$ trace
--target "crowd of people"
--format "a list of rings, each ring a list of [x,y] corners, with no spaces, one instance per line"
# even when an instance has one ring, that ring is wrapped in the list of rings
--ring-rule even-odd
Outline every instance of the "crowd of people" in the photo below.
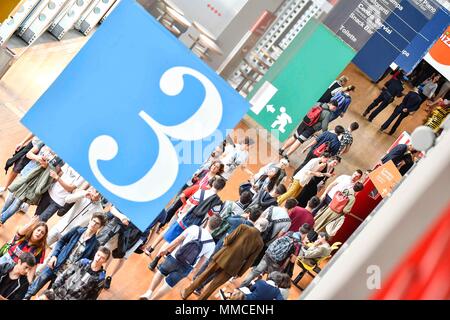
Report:
[[[248,136],[237,142],[229,136],[183,187],[167,208],[163,209],[144,231],[140,230],[43,142],[31,134],[18,144],[14,154],[6,163],[7,177],[0,193],[8,193],[1,212],[0,227],[21,210],[26,212],[29,206],[37,206],[34,215],[27,224],[18,228],[15,236],[0,248],[0,296],[6,299],[97,299],[102,291],[111,287],[113,278],[132,254],[144,254],[150,257],[148,268],[154,272],[147,291],[140,296],[142,300],[163,298],[169,291],[177,290],[183,300],[193,295],[206,300],[218,290],[223,299],[246,300],[287,300],[295,265],[299,261],[312,266],[331,255],[330,240],[339,230],[353,206],[368,173],[360,169],[336,177],[335,170],[346,157],[353,143],[353,135],[360,125],[354,121],[347,129],[340,125],[331,126],[332,122],[345,115],[350,106],[355,86],[347,84],[349,80],[345,75],[332,84],[318,102],[306,115],[294,133],[279,150],[279,160],[263,165],[256,173],[249,169],[249,151],[254,142]],[[390,133],[394,133],[404,118],[417,110],[425,100],[433,97],[439,77],[433,75],[422,87],[410,91],[381,129],[385,129],[397,118]],[[399,71],[387,82],[380,95],[363,113],[372,120],[404,91],[404,75]],[[379,163],[393,161],[402,174],[406,173],[418,158],[418,152],[409,145],[400,144],[391,150]],[[237,169],[249,176],[239,187],[239,200],[225,199],[219,195]],[[289,176],[288,171],[296,150],[303,145],[301,152],[306,154],[304,161]],[[234,291],[228,292],[223,287],[232,278],[240,283]],[[185,278],[192,279],[187,287],[183,288],[178,284]],[[55,218],[55,213],[59,220],[49,229],[47,221]]]

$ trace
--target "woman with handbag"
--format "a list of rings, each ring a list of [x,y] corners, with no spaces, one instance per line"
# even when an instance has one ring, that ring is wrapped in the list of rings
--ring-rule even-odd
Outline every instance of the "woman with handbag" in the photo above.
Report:
[[[323,211],[317,214],[315,218],[315,223],[314,228],[317,233],[325,231],[328,224],[333,222],[341,217],[342,215],[350,213],[351,210],[355,202],[355,197],[357,192],[361,191],[364,187],[360,181],[354,184],[353,188],[349,188],[342,191],[338,191],[334,196],[331,202],[327,208]]]
[[[19,260],[20,255],[24,252],[29,252],[36,258],[36,266],[28,273],[30,284],[32,281],[36,271],[37,265],[43,263],[45,258],[45,251],[48,232],[48,225],[44,222],[39,222],[38,216],[34,216],[27,224],[18,229],[18,230],[12,241],[7,243],[2,247],[0,249],[0,264],[7,263],[5,262],[16,264]]]

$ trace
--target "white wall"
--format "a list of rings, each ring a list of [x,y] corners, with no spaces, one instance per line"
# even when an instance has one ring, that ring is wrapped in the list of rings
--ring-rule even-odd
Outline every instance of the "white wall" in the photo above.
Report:
[[[213,69],[217,70],[217,69],[231,52],[234,48],[254,24],[265,10],[273,12],[285,1],[283,0],[248,0],[246,4],[223,31],[218,38],[218,43],[224,53],[223,56],[212,55],[212,60],[209,64]]]
[[[191,21],[195,21],[199,23],[209,30],[214,35],[218,37],[247,2],[249,0],[172,0],[172,2],[178,6]],[[212,6],[220,12],[220,16],[212,11],[208,5]],[[261,1],[258,2],[266,2],[265,0]]]

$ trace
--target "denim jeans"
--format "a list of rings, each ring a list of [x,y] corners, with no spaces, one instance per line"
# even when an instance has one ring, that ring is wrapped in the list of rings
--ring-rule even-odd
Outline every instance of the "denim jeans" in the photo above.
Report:
[[[13,193],[9,193],[1,212],[1,222],[4,223],[18,211],[23,201],[20,200],[14,197]]]
[[[48,193],[47,191],[42,197],[36,210],[36,211],[35,215],[39,216],[39,220],[45,222],[47,222],[58,210],[63,208],[63,206],[61,206],[55,202],[53,200]]]
[[[25,299],[29,299],[41,290],[48,282],[53,280],[56,276],[53,270],[51,269],[47,266],[42,271],[35,279],[31,284],[29,288],[25,297]]]

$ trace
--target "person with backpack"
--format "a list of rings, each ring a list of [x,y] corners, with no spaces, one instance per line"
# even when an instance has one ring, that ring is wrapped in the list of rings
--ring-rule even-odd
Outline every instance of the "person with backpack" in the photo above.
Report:
[[[287,189],[286,188],[283,184],[280,184],[270,192],[266,189],[261,189],[256,195],[255,194],[251,203],[248,207],[254,207],[258,208],[263,211],[272,206],[277,206],[278,204],[277,200],[282,194],[286,193]]]
[[[355,91],[355,85],[351,85],[346,87],[337,89],[333,92],[333,96],[332,101],[336,101],[338,105],[337,108],[332,114],[330,121],[331,122],[335,120],[339,117],[344,117],[344,115],[347,111],[352,101],[351,93]]]
[[[289,156],[298,149],[298,147],[306,141],[316,132],[320,131],[324,132],[328,130],[328,126],[331,120],[332,114],[337,108],[338,104],[337,101],[331,101],[328,103],[317,104],[312,107],[303,120],[297,128],[293,136],[288,139],[279,151],[280,156]]]
[[[241,282],[241,287],[245,287],[249,286],[253,279],[266,273],[270,273],[274,271],[280,271],[284,270],[288,263],[293,260],[294,262],[300,251],[302,239],[300,232],[288,232],[287,234],[274,240],[268,247],[264,255],[258,265],[252,269],[245,279]],[[307,230],[303,231],[305,236],[310,229]]]
[[[240,200],[234,201],[229,200],[225,201],[219,214],[222,219],[222,224],[214,232],[213,237],[215,240],[219,239],[222,235],[226,233],[230,226],[227,220],[234,217],[238,219],[242,219],[245,220],[244,215],[248,206],[252,199],[252,195],[250,191],[244,191],[240,196]]]
[[[163,263],[158,266],[158,270],[153,278],[150,286],[144,295],[139,298],[142,300],[156,300],[161,298],[172,289],[183,279],[189,275],[198,264],[200,266],[213,255],[215,244],[211,234],[214,230],[220,226],[222,219],[217,215],[212,215],[208,221],[206,228],[195,225],[189,227],[179,236],[175,240],[171,242],[169,246],[160,253],[166,257]],[[164,278],[164,283],[158,289],[158,287]]]
[[[329,173],[323,173],[322,171],[327,165],[327,163],[330,157],[329,153],[326,152],[319,156],[321,157],[311,159],[308,163],[304,166],[293,176],[293,180],[287,192],[280,196],[277,200],[280,205],[284,203],[288,198],[294,198],[298,196],[303,188],[303,187],[307,185],[313,177],[322,177],[330,175]]]
[[[314,228],[316,232],[320,232],[325,231],[326,226],[346,214],[350,213],[351,210],[355,202],[355,198],[356,194],[364,188],[363,184],[360,182],[356,182],[353,187],[348,188],[341,191],[337,191],[334,196],[327,209],[321,212],[315,217],[315,221]]]
[[[177,222],[173,223],[164,234],[164,239],[166,242],[162,245],[158,254],[148,266],[150,270],[154,270],[162,256],[162,252],[164,252],[172,241],[176,239],[184,230],[193,225],[201,225],[204,220],[215,214],[219,214],[223,205],[223,202],[217,194],[220,191],[225,187],[226,182],[223,178],[219,178],[214,181],[213,188],[206,190],[200,189],[193,197],[198,199],[193,207],[192,207],[183,215],[178,218]]]
[[[220,250],[223,246],[224,241],[226,237],[239,227],[240,225],[245,224],[250,226],[254,226],[256,222],[260,217],[262,213],[260,209],[255,207],[246,209],[244,214],[241,216],[233,215],[226,218],[222,218],[222,222],[221,226],[214,231],[212,235],[216,243],[214,251],[214,254]],[[193,294],[200,295],[203,288],[205,286],[212,280],[213,276],[207,279],[195,290]],[[201,267],[194,277],[194,280],[202,273],[206,270],[211,260],[207,260]]]
[[[309,149],[309,151],[305,159],[301,165],[294,171],[294,175],[299,171],[312,159],[319,157],[325,153],[327,153],[331,156],[337,156],[341,147],[341,139],[345,131],[344,127],[338,124],[333,131],[328,131],[324,132],[317,137],[313,139],[310,143],[303,148],[301,152],[304,153]]]
[[[289,212],[295,208],[295,204],[291,202],[283,204],[285,206],[272,206],[266,209],[260,217],[268,220],[268,226],[265,231],[261,234],[264,244],[264,248],[257,257],[252,265],[254,267],[260,262],[264,255],[267,248],[271,242],[285,234],[289,230],[291,223]]]
[[[338,177],[326,187],[325,191],[322,194],[319,205],[312,211],[313,216],[317,216],[318,212],[324,210],[324,208],[330,204],[335,195],[338,191],[342,191],[349,188],[352,188],[356,182],[360,181],[363,176],[362,170],[358,169],[351,175],[342,175]]]
[[[206,188],[200,188],[200,185],[194,185],[185,189],[180,195],[167,209],[163,209],[155,220],[151,224],[153,224],[152,228],[156,228],[156,227],[160,229],[167,224],[170,227],[173,223],[177,223],[177,220],[185,215],[191,209],[197,205],[200,198],[201,192],[200,190],[208,190],[212,188],[216,178],[212,178],[209,182]],[[165,241],[164,236],[168,229],[161,233],[144,249],[144,253],[149,256],[162,241]],[[162,223],[158,223],[159,220]]]
[[[267,244],[277,238],[281,236],[289,230],[291,223],[289,216],[290,211],[296,207],[291,202],[289,203],[285,203],[284,206],[273,206],[265,210],[261,216],[263,218],[268,219],[268,227],[262,235],[263,240]]]
[[[223,247],[211,258],[211,261],[205,271],[201,274],[186,288],[180,292],[181,298],[185,300],[206,280],[213,276],[212,280],[199,296],[198,300],[206,300],[214,292],[231,278],[236,276],[241,277],[253,263],[255,259],[260,253],[265,245],[260,234],[266,230],[268,223],[266,219],[260,217],[256,222],[254,226],[250,226],[242,224],[235,230],[225,238]]]

